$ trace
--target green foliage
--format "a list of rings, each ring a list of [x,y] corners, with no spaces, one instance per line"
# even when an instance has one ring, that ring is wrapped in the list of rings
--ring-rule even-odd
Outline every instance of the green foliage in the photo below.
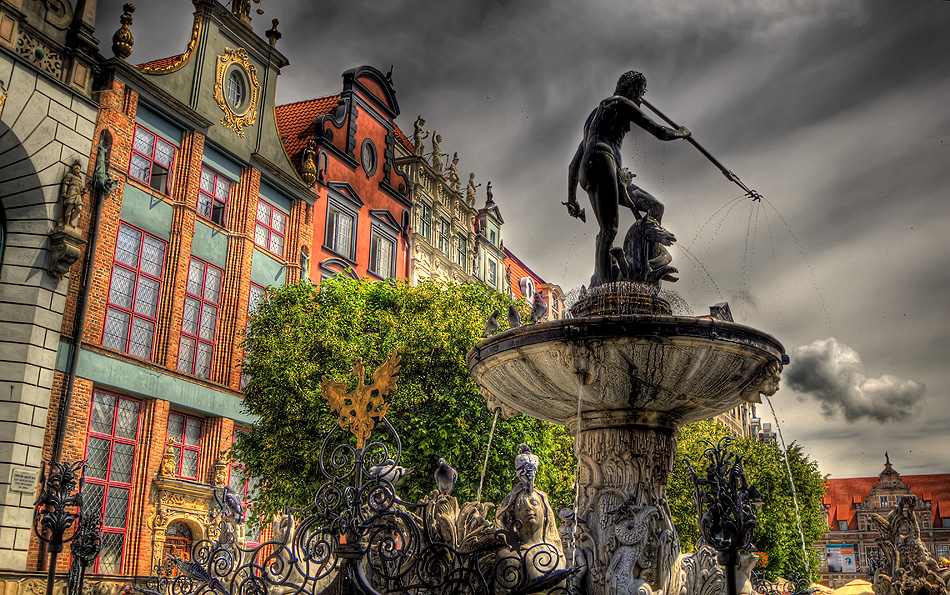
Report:
[[[416,471],[400,489],[400,496],[413,502],[434,488],[433,474],[438,457],[444,457],[460,474],[454,493],[462,502],[475,499],[493,417],[469,374],[464,356],[480,338],[486,320],[493,310],[498,310],[501,331],[506,327],[509,298],[474,284],[461,285],[424,281],[414,286],[398,281],[377,282],[340,277],[323,281],[318,288],[306,283],[273,288],[252,317],[245,342],[247,355],[244,370],[251,379],[245,391],[244,409],[259,418],[249,434],[237,442],[237,453],[250,475],[264,479],[255,507],[258,513],[273,513],[287,504],[298,506],[309,504],[323,480],[318,460],[323,437],[336,423],[320,391],[323,376],[355,386],[351,373],[354,358],[363,358],[369,382],[373,371],[395,350],[402,356],[397,389],[385,399],[391,404],[387,416],[401,437],[403,449],[402,465]],[[521,415],[509,420],[498,419],[481,499],[498,502],[516,482],[512,464],[519,443],[528,443],[543,461],[537,483],[551,495],[552,503],[568,504],[573,498],[573,443],[566,429]]]
[[[798,530],[791,486],[782,453],[778,446],[751,438],[739,438],[731,447],[743,460],[748,481],[759,489],[764,506],[757,512],[758,524],[753,536],[753,545],[768,556],[766,571],[770,578],[796,573],[804,577],[805,571],[801,541]],[[692,550],[699,536],[693,493],[693,486],[687,472],[687,460],[698,474],[705,473],[706,463],[701,456],[708,446],[704,441],[713,444],[731,432],[715,421],[704,421],[685,426],[680,434],[678,451],[667,494],[683,550]],[[821,501],[824,491],[822,479],[815,461],[810,461],[799,444],[793,443],[788,447],[788,458],[795,484],[810,568],[814,579],[820,562],[812,545],[825,530],[821,515]]]

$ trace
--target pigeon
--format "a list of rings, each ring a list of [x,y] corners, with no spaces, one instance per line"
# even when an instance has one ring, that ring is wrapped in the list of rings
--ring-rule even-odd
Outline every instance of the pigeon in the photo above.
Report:
[[[244,522],[244,512],[242,504],[235,491],[229,486],[225,488],[224,495],[224,502],[227,507],[226,514],[233,517],[236,523],[240,524]]]
[[[534,482],[539,466],[539,459],[537,455],[533,454],[530,447],[526,444],[519,444],[519,453],[515,458],[514,466],[519,479],[529,492],[533,491],[534,487]]]
[[[533,299],[533,304],[530,316],[532,323],[537,323],[544,317],[548,310],[547,304],[542,297],[541,292],[535,291]]]
[[[521,326],[521,318],[519,313],[513,304],[509,304],[508,315],[509,328],[512,329],[517,328]]]
[[[500,313],[499,311],[495,310],[490,317],[486,321],[482,335],[483,338],[489,337],[497,331],[498,327],[498,321],[497,319]]]
[[[370,467],[368,471],[369,475],[374,478],[387,481],[395,487],[400,487],[414,470],[414,468],[405,468],[401,466],[397,466],[392,459],[388,459],[381,465]]]
[[[438,466],[434,475],[437,488],[441,494],[446,496],[450,495],[454,488],[455,483],[458,477],[457,471],[448,464],[443,457],[438,459]]]

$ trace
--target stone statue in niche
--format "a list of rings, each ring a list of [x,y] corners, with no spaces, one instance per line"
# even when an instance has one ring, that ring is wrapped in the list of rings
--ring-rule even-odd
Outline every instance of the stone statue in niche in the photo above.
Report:
[[[77,227],[82,213],[83,201],[83,196],[85,192],[85,185],[82,173],[82,166],[79,161],[75,161],[68,171],[65,173],[61,185],[61,191],[60,195],[62,211],[61,224],[65,226]]]
[[[584,219],[584,214],[577,201],[575,189],[578,185],[587,192],[600,229],[595,239],[595,266],[590,285],[595,286],[615,280],[614,257],[610,254],[619,224],[619,206],[627,206],[638,214],[642,205],[648,212],[653,210],[649,195],[634,186],[635,197],[630,196],[630,174],[622,169],[620,151],[624,137],[634,123],[661,141],[689,138],[690,132],[684,127],[673,130],[655,122],[639,109],[646,89],[646,79],[641,73],[631,70],[620,77],[613,95],[603,100],[592,112],[585,123],[582,140],[569,167],[568,200],[565,204],[572,216]],[[657,220],[654,226],[645,223],[647,234],[653,233],[653,227],[661,229]],[[638,207],[636,199],[643,203]]]
[[[300,281],[309,281],[309,249],[306,245],[302,245],[300,251],[299,263],[300,269]]]
[[[466,195],[466,203],[470,206],[474,205],[477,188],[481,186],[481,184],[475,184],[475,173],[471,172],[467,186]]]
[[[419,115],[414,123],[413,142],[414,150],[414,154],[418,156],[422,156],[424,152],[424,145],[423,141],[429,136],[429,131],[424,130],[425,124],[425,120]]]

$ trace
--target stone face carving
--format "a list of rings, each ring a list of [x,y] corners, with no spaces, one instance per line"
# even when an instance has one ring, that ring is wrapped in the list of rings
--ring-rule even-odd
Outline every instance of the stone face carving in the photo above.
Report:
[[[546,493],[531,486],[519,482],[502,501],[496,513],[496,523],[499,528],[517,533],[521,544],[514,548],[502,548],[498,554],[500,564],[504,565],[504,560],[515,552],[525,561],[524,570],[529,581],[536,579],[546,574],[567,568],[566,558],[562,550],[556,515],[551,507]]]
[[[885,517],[871,513],[870,518],[871,523],[880,535],[875,540],[887,562],[875,573],[873,584],[875,595],[947,595],[950,578],[950,570],[941,570],[920,539],[920,529],[914,510],[918,502],[917,497],[913,495],[902,496],[897,506]]]

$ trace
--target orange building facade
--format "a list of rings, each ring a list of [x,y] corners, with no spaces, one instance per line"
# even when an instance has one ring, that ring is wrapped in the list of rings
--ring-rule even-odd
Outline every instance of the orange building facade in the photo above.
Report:
[[[885,516],[896,507],[901,497],[912,494],[918,498],[916,513],[922,542],[934,558],[950,558],[950,474],[908,475],[903,476],[895,470],[886,455],[884,469],[877,477],[826,479],[823,501],[823,516],[828,526],[827,531],[815,545],[824,564],[819,570],[823,584],[837,588],[857,578],[871,580],[869,561],[881,554],[875,539],[880,536],[869,521],[870,514]]]

